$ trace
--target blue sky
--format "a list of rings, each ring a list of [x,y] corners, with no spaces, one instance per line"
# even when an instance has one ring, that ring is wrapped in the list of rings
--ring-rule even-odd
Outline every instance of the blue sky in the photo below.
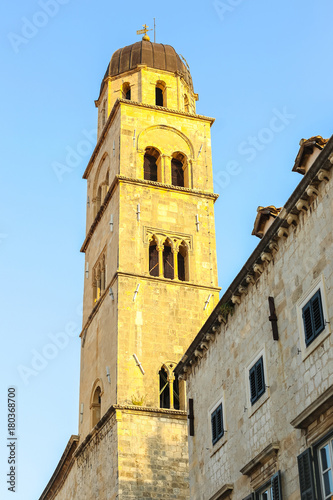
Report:
[[[0,263],[2,326],[0,411],[0,496],[5,499],[14,497],[7,489],[6,407],[8,386],[17,388],[18,474],[16,500],[36,500],[48,482],[71,434],[77,433],[80,342],[76,333],[81,327],[80,307],[83,289],[84,259],[79,250],[84,239],[86,186],[81,177],[95,144],[85,136],[95,129],[97,116],[94,101],[98,96],[100,83],[113,51],[137,41],[136,31],[145,23],[151,26],[156,16],[158,42],[171,45],[189,61],[196,91],[200,97],[196,112],[217,118],[212,130],[213,161],[216,191],[220,194],[215,213],[220,286],[225,290],[259,241],[251,233],[258,205],[283,205],[301,178],[291,171],[300,139],[315,135],[330,136],[332,132],[333,72],[329,57],[333,35],[331,24],[333,9],[330,0],[318,0],[315,5],[308,0],[250,0],[200,1],[136,2],[130,0],[126,3],[82,0],[19,0],[1,4],[0,24],[2,73],[1,86],[1,172]],[[55,162],[64,163],[68,150],[76,152],[76,159],[60,183],[54,171]],[[57,348],[49,347],[61,331],[63,344]],[[50,359],[39,359],[44,349]]]

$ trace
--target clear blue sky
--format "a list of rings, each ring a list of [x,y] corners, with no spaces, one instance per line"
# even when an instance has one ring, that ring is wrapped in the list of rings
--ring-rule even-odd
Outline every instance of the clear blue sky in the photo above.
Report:
[[[332,134],[333,70],[330,58],[333,34],[331,24],[333,9],[331,0],[278,0],[221,0],[216,10],[212,1],[122,2],[62,0],[42,8],[43,1],[19,0],[1,4],[1,146],[0,225],[1,327],[2,333],[0,411],[0,495],[1,499],[32,500],[38,498],[51,476],[71,434],[77,433],[80,341],[77,336],[67,338],[68,344],[57,351],[48,350],[49,357],[24,384],[19,372],[20,365],[32,369],[32,358],[49,344],[54,344],[52,335],[70,328],[79,330],[81,325],[80,306],[83,291],[84,259],[79,250],[84,239],[86,184],[81,178],[93,147],[92,143],[80,153],[76,166],[59,182],[52,167],[55,162],[65,163],[66,150],[81,148],[84,132],[95,129],[97,116],[94,101],[98,96],[100,83],[114,50],[137,41],[136,30],[157,20],[157,41],[174,46],[189,61],[196,91],[200,94],[197,113],[215,117],[212,138],[215,189],[220,195],[215,211],[220,286],[225,290],[259,241],[251,233],[258,205],[283,205],[301,178],[291,171],[300,139],[319,134],[327,138]],[[14,385],[17,389],[18,436],[18,490],[16,494],[7,491],[6,404],[7,388]]]

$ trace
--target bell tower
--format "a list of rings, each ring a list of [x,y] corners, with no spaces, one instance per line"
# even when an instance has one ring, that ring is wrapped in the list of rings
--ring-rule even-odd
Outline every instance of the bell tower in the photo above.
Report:
[[[173,370],[219,300],[215,243],[214,204],[217,197],[213,191],[210,128],[215,120],[196,114],[197,95],[194,91],[188,63],[170,46],[150,42],[146,34],[143,40],[118,50],[113,54],[102,82],[96,105],[98,109],[98,137],[97,144],[83,176],[87,181],[87,215],[86,235],[81,251],[85,253],[85,268],[81,357],[79,434],[72,469],[66,480],[68,497],[60,495],[56,498],[91,498],[110,499],[167,498],[188,499],[187,468],[187,418],[184,382],[175,378]]]

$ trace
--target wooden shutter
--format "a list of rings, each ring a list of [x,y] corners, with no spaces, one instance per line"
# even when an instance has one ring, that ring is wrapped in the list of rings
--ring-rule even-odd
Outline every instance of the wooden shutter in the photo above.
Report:
[[[174,278],[173,256],[173,254],[171,250],[171,247],[167,246],[164,247],[163,255],[164,275],[165,278],[172,279]]]
[[[211,416],[212,434],[212,439],[213,445],[223,436],[224,432],[223,425],[223,421],[222,404],[220,404],[212,414]]]
[[[281,472],[279,471],[272,477],[271,481],[272,493],[272,500],[282,500],[281,478]]]
[[[303,320],[305,337],[305,341],[306,345],[308,345],[313,341],[314,337],[314,332],[312,327],[311,310],[311,302],[309,301],[304,307],[302,311]]]
[[[311,301],[312,316],[313,322],[313,327],[315,336],[319,335],[324,328],[324,322],[322,305],[320,289],[319,289],[312,298]]]
[[[256,380],[256,369],[255,365],[250,369],[249,376],[250,388],[251,404],[252,404],[256,401],[257,397]]]
[[[190,431],[190,436],[194,436],[194,415],[193,400],[191,397],[189,400],[189,415],[188,415]]]
[[[159,276],[159,258],[158,254],[157,247],[156,245],[151,245],[149,248],[149,272],[151,276]]]
[[[216,412],[213,412],[211,416],[212,437],[212,441],[213,445],[216,443],[217,439],[217,419]]]
[[[315,494],[312,461],[311,449],[309,448],[297,457],[298,462],[299,476],[300,487],[301,495],[301,500],[316,500]]]
[[[257,400],[265,391],[265,383],[264,374],[263,359],[262,357],[257,361],[256,366],[256,370],[257,390]]]

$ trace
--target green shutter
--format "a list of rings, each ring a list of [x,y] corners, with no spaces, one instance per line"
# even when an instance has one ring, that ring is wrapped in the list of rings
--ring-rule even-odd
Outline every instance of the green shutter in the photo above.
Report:
[[[311,449],[309,448],[297,457],[298,463],[301,500],[316,500],[315,494],[312,461]]]
[[[271,481],[272,493],[272,500],[282,500],[281,478],[281,472],[279,471],[272,477]]]

